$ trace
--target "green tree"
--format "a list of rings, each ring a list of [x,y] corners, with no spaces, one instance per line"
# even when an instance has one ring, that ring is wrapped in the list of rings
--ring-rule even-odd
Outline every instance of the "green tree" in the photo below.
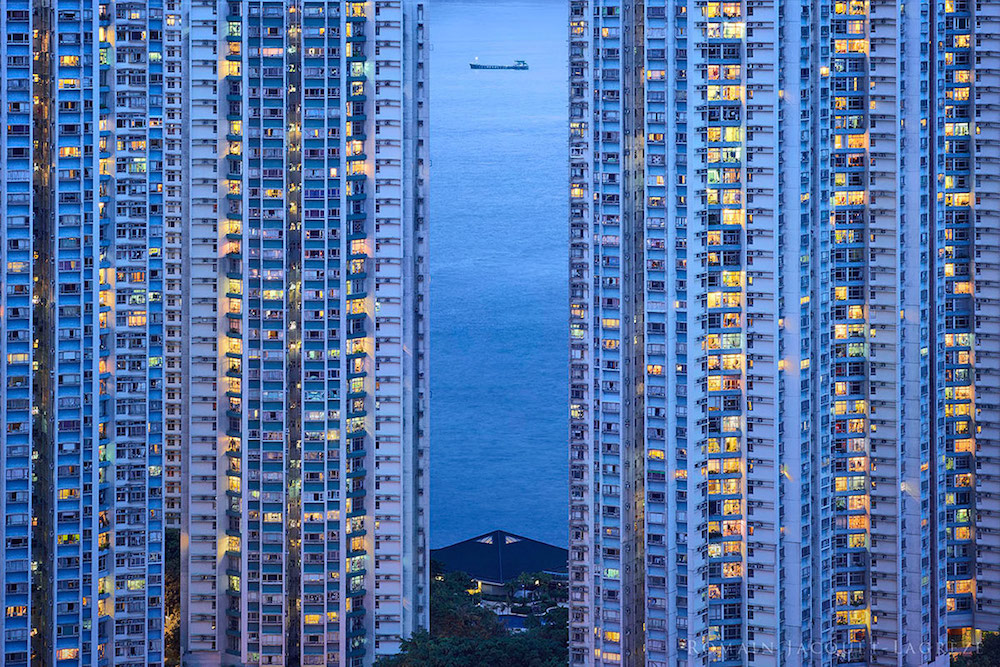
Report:
[[[995,632],[985,633],[984,631],[977,652],[968,655],[958,656],[952,659],[951,663],[953,667],[997,667],[1000,663],[1000,632]]]
[[[431,634],[435,637],[449,637],[482,639],[499,636],[504,632],[503,625],[494,613],[479,606],[480,595],[468,593],[477,586],[467,574],[458,572],[437,575],[432,578],[430,597],[431,608],[430,615]]]
[[[563,667],[567,666],[566,625],[557,626],[544,626],[521,633],[504,635],[483,640],[451,637],[435,637],[424,631],[416,633],[408,640],[404,641],[399,654],[382,659],[377,663],[378,667],[480,667],[484,665],[502,665],[506,667]]]
[[[507,634],[500,620],[492,611],[479,607],[479,595],[468,593],[473,587],[473,581],[463,573],[442,573],[432,564],[431,599],[431,632],[419,631],[402,643],[400,654],[379,659],[378,667],[480,667],[484,665],[502,665],[506,667],[565,667],[567,663],[568,610],[555,606],[541,617],[528,616],[526,632]],[[529,582],[533,585],[536,578],[532,577]]]
[[[164,630],[165,666],[170,667],[177,667],[180,662],[180,531],[176,529],[166,529],[165,534],[165,570],[164,583],[165,589],[164,602],[165,626]]]

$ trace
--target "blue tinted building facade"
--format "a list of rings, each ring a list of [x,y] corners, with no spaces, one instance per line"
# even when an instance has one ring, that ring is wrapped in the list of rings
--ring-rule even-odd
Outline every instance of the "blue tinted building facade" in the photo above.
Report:
[[[8,2],[3,4],[3,198],[3,362],[2,449],[5,558],[2,590],[4,664],[100,664],[147,665],[163,660],[164,423],[167,298],[164,229],[169,200],[163,183],[167,145],[163,6],[153,1],[119,6]]]
[[[219,2],[163,0],[89,4],[11,0],[0,4],[2,113],[0,183],[0,390],[1,536],[7,555],[0,567],[0,654],[4,665],[151,665],[163,662],[167,627],[177,628],[184,664],[367,665],[427,622],[426,51],[422,2]],[[164,531],[180,531],[180,616],[165,614]]]
[[[1000,14],[989,2],[685,2],[570,2],[570,278],[571,664],[725,665],[940,664],[998,625],[1000,590],[996,589],[997,471],[998,193],[996,96]]]

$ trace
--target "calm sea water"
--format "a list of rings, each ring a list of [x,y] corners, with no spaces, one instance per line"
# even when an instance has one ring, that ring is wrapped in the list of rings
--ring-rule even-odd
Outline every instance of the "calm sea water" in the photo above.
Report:
[[[498,528],[564,546],[567,540],[567,433],[566,158],[566,4],[561,0],[434,0],[430,7],[431,78],[431,256],[431,543],[435,548]],[[476,56],[485,64],[508,64],[520,58],[529,62],[529,71],[472,71],[468,65]]]

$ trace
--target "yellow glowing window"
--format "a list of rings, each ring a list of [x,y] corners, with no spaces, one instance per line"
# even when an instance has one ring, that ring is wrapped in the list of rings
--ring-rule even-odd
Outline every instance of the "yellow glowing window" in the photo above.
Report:
[[[742,356],[737,354],[727,354],[722,356],[722,368],[726,370],[738,370],[742,368]]]
[[[945,123],[945,132],[946,136],[967,136],[969,133],[969,123]]]
[[[736,415],[723,417],[722,424],[722,428],[724,432],[739,431],[740,429],[740,417]]]
[[[743,210],[724,210],[722,220],[723,224],[732,225],[741,225],[743,222]]]
[[[740,272],[728,271],[722,271],[722,280],[724,285],[730,287],[738,287],[742,285],[742,275]]]
[[[364,145],[362,141],[355,140],[355,141],[348,142],[346,149],[347,149],[347,155],[350,156],[358,155],[364,152]]]
[[[967,579],[965,580],[959,580],[954,582],[954,593],[961,594],[965,594],[972,593],[975,588],[975,579]]]
[[[851,548],[863,548],[867,546],[867,534],[863,533],[859,534],[853,534],[848,536],[848,546]]]
[[[972,439],[960,439],[954,441],[955,452],[971,452],[975,450],[975,441]]]

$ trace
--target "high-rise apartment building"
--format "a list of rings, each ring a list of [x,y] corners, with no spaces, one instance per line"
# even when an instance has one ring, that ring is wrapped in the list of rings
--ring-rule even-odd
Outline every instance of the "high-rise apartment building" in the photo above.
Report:
[[[183,242],[187,261],[184,354],[183,492],[181,645],[188,665],[370,665],[376,655],[397,651],[400,640],[427,622],[427,378],[426,222],[427,98],[424,3],[411,0],[339,1],[187,0],[186,31],[187,196]]]
[[[570,0],[570,503],[570,664],[637,665],[946,665],[949,653],[977,644],[981,632],[1000,628],[1000,99],[1000,4],[983,1],[778,0]]]
[[[180,192],[167,185],[176,172],[164,168],[181,150],[177,113],[166,104],[164,90],[180,84],[164,51],[163,3],[73,4],[11,0],[0,3],[2,118],[0,125],[0,229],[2,233],[0,408],[0,449],[3,558],[0,594],[3,665],[148,665],[162,661],[164,629],[164,484],[166,323],[177,316],[177,268],[165,256],[165,228],[179,225]]]
[[[180,643],[185,665],[367,665],[427,621],[427,561],[426,41],[422,1],[398,0],[360,2],[153,0],[85,4],[31,0],[3,0],[0,4],[0,152],[0,416],[6,427],[0,432],[0,536],[6,552],[0,567],[0,661],[5,665],[155,665],[165,659],[167,626],[165,542],[169,527],[181,529]]]

